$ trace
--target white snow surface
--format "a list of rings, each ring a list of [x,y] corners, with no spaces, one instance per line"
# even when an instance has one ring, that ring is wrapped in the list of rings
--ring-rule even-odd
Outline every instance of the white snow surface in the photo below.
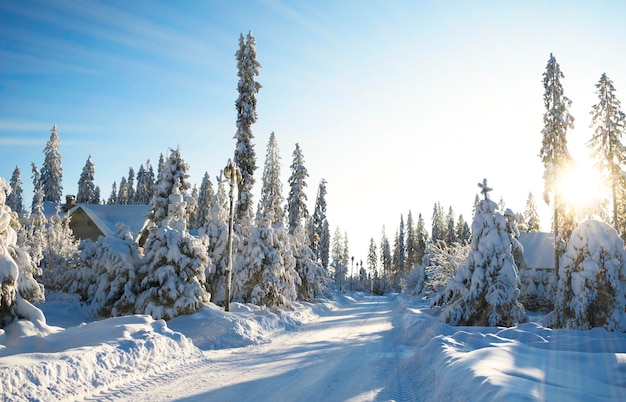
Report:
[[[62,400],[204,401],[208,400],[271,401],[519,401],[538,400],[607,401],[626,400],[626,334],[599,329],[585,330],[553,330],[540,326],[541,316],[530,316],[531,322],[510,328],[474,327],[454,327],[438,321],[426,301],[409,300],[401,295],[370,296],[359,293],[334,294],[332,300],[323,299],[315,303],[295,303],[292,309],[272,311],[256,306],[233,303],[230,313],[208,303],[195,314],[178,317],[168,322],[139,315],[90,321],[89,310],[70,295],[48,294],[46,302],[37,305],[45,314],[48,324],[22,320],[10,324],[0,336],[0,389],[3,401]]]

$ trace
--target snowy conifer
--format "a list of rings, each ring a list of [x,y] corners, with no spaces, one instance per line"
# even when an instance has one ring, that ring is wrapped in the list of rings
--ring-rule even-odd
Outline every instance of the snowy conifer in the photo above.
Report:
[[[120,180],[119,188],[117,196],[117,204],[121,205],[125,205],[129,204],[129,191],[128,182],[127,178],[123,176]]]
[[[209,174],[205,171],[199,191],[196,212],[196,219],[198,228],[206,227],[208,223],[213,210],[213,204],[215,196],[211,180]]]
[[[44,195],[43,191],[41,187],[41,175],[37,166],[34,162],[31,162],[32,177],[33,189],[33,197],[31,205],[31,212],[35,207],[38,203],[43,203],[44,199]]]
[[[198,229],[197,217],[196,212],[197,214],[198,196],[198,187],[194,184],[192,189],[190,195],[193,201],[193,202],[188,205],[187,215],[188,217],[187,225],[189,229],[194,229],[192,230]]]
[[[417,262],[421,264],[426,250],[428,239],[428,235],[423,217],[421,213],[418,216],[416,231],[417,239],[417,247],[416,256]]]
[[[626,116],[621,110],[621,105],[615,94],[615,88],[612,81],[603,73],[599,81],[596,85],[599,102],[592,107],[592,119],[591,128],[594,128],[594,133],[587,144],[591,149],[592,156],[596,162],[596,166],[603,175],[605,182],[611,191],[613,210],[613,227],[621,233],[626,229],[624,219],[620,219],[619,211],[624,207],[619,205],[619,190],[623,176],[622,165],[626,159],[626,150],[621,140],[625,130]]]
[[[560,220],[564,213],[561,198],[557,188],[558,182],[571,163],[571,157],[567,148],[567,130],[574,127],[574,119],[568,109],[571,105],[571,101],[565,95],[560,81],[564,76],[554,56],[550,54],[543,81],[545,91],[543,99],[546,111],[543,117],[544,126],[542,130],[543,138],[540,156],[544,166],[544,201],[549,204],[552,196],[553,214],[553,223],[555,238],[558,243],[559,237],[568,238],[568,233],[563,233],[560,229],[563,224]],[[555,254],[555,267],[558,268],[561,251],[558,245]]]
[[[149,204],[153,194],[154,178],[154,174],[152,166],[149,159],[145,165],[142,164],[137,174],[137,189],[135,195],[135,204],[143,205],[147,205]]]
[[[462,213],[457,222],[455,230],[456,238],[458,243],[462,245],[469,243],[471,238],[471,232],[467,223],[464,219]]]
[[[445,229],[446,233],[445,234],[445,240],[446,244],[451,245],[457,243],[458,239],[456,233],[455,219],[455,215],[453,210],[451,205],[445,219],[446,224]]]
[[[439,202],[436,202],[433,209],[432,221],[431,238],[433,243],[437,243],[439,241],[446,241],[446,227],[445,218],[442,206]]]
[[[386,232],[385,227],[383,226],[381,238],[380,249],[380,259],[382,274],[384,279],[391,275],[392,269],[392,257],[391,248]]]
[[[345,261],[344,250],[344,244],[342,234],[338,226],[332,236],[331,255],[331,265],[334,271],[334,277],[335,283],[340,290],[345,289],[346,278],[347,268]]]
[[[280,179],[280,170],[281,166],[278,146],[274,132],[272,132],[268,143],[262,181],[261,194],[261,198],[259,204],[259,213],[268,219],[273,224],[282,223],[284,219],[284,211],[283,207],[284,203],[282,183]]]
[[[574,231],[567,246],[567,250],[562,257],[554,313],[546,318],[554,327],[574,329],[588,329],[596,327],[602,327],[610,331],[626,332],[626,254],[623,241],[614,229],[605,223],[593,220],[584,220]]]
[[[304,158],[300,146],[296,143],[293,155],[293,161],[291,167],[291,175],[288,182],[290,187],[288,199],[288,225],[290,233],[294,233],[296,227],[300,225],[308,219],[309,215],[306,203],[307,197],[304,191],[307,185],[306,181],[309,175],[304,164]]]
[[[405,234],[404,219],[401,214],[399,228],[395,238],[393,254],[393,267],[395,275],[401,275],[405,274],[405,261],[406,257],[405,248]]]
[[[148,217],[152,226],[144,246],[144,259],[139,270],[140,292],[136,302],[136,311],[151,316],[156,319],[170,319],[179,315],[192,313],[198,310],[209,297],[204,291],[205,269],[210,263],[207,253],[200,240],[191,236],[186,228],[188,202],[194,202],[187,192],[190,187],[188,180],[188,166],[181,156],[180,147],[171,152],[162,172],[152,200],[152,208]]]
[[[24,213],[23,197],[22,195],[23,191],[21,186],[23,184],[20,177],[21,173],[19,166],[16,166],[12,174],[11,178],[9,182],[10,193],[6,197],[6,205],[14,212],[18,214],[18,216],[22,216]]]
[[[485,198],[477,204],[475,217],[472,226],[473,235],[470,254],[464,265],[459,268],[444,290],[443,304],[440,319],[453,325],[490,326],[504,326],[509,327],[526,320],[524,308],[518,301],[519,293],[519,278],[511,250],[511,244],[507,230],[507,223],[503,215],[497,212],[497,205],[486,197],[491,190],[484,181],[480,185]]]
[[[409,210],[407,217],[406,226],[406,239],[405,243],[406,257],[406,261],[405,263],[407,271],[411,271],[415,264],[418,264],[419,262],[417,258],[417,239],[416,226],[413,217],[412,212]]]
[[[121,223],[116,223],[116,235],[101,236],[98,241],[83,249],[81,256],[82,264],[86,265],[92,270],[95,281],[92,286],[91,307],[93,312],[102,317],[127,315],[135,313],[136,294],[138,293],[137,270],[140,264],[140,257],[137,244],[134,240],[129,228]]]
[[[113,182],[112,187],[112,189],[109,197],[107,201],[107,204],[110,205],[115,205],[118,203],[117,198],[118,191],[117,190],[117,183],[115,182]]]
[[[241,34],[239,40],[239,48],[235,55],[237,63],[239,81],[237,87],[239,95],[235,103],[237,112],[237,130],[235,135],[236,143],[234,158],[234,163],[240,170],[242,179],[238,185],[238,200],[236,217],[241,221],[246,214],[252,215],[252,196],[251,192],[255,181],[253,175],[256,168],[256,157],[252,140],[254,138],[251,127],[257,120],[256,103],[256,96],[262,86],[255,80],[259,73],[261,66],[256,59],[256,41],[250,31],[245,37]]]
[[[540,229],[540,220],[535,201],[534,195],[530,192],[526,203],[526,207],[524,211],[524,215],[525,221],[527,228],[525,229],[529,232],[538,232]]]
[[[17,216],[6,204],[6,194],[10,192],[10,187],[4,179],[0,177],[0,329],[4,328],[14,320],[18,318],[27,318],[33,321],[40,321],[45,324],[45,319],[40,311],[33,306],[20,295],[20,291],[28,291],[30,297],[36,301],[43,301],[43,288],[30,277],[20,285],[20,277],[21,272],[31,273],[32,264],[28,254],[17,245],[17,234],[13,226],[17,223]],[[38,295],[29,293],[36,288]],[[34,286],[29,286],[34,283]]]
[[[204,240],[210,258],[212,262],[212,269],[206,271],[206,287],[211,296],[211,302],[222,305],[225,301],[225,276],[228,264],[227,245],[229,214],[229,202],[225,189],[224,180],[218,180],[218,190],[212,197],[210,210],[204,219],[204,223],[199,227],[199,233]],[[206,173],[201,188],[201,193],[203,192],[202,188],[205,187],[207,196],[212,194],[211,183]],[[234,238],[233,243],[238,243],[237,234],[233,233]],[[201,199],[200,202],[205,203]]]
[[[326,215],[326,199],[325,199],[327,192],[325,179],[321,179],[318,187],[314,211],[307,225],[307,233],[312,250],[324,268],[328,268],[329,253],[330,247],[330,237]]]
[[[76,198],[76,203],[96,204],[96,198],[94,181],[95,177],[95,166],[92,161],[91,155],[89,155],[78,182],[78,190]]]
[[[62,159],[59,150],[60,141],[56,126],[55,124],[51,130],[50,138],[45,147],[43,152],[45,156],[44,162],[41,169],[41,187],[44,192],[44,201],[59,202],[61,201],[62,191],[62,177],[63,173],[62,168]]]
[[[82,299],[86,299],[86,291],[92,278],[85,278],[75,271],[79,264],[79,243],[75,238],[69,224],[71,218],[59,216],[59,211],[60,207],[57,207],[57,213],[50,218],[49,224],[45,231],[46,237],[42,263],[43,270],[42,279],[46,289],[54,291],[62,291],[74,293],[81,293]]]

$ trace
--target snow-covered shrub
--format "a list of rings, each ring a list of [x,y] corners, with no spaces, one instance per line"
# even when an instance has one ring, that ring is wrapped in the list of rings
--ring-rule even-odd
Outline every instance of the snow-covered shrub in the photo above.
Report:
[[[532,311],[551,311],[554,307],[554,300],[557,286],[556,277],[553,270],[525,268],[519,270],[520,284],[520,295],[518,300],[524,305],[527,310]]]
[[[116,226],[117,235],[103,236],[83,250],[82,256],[83,264],[91,268],[95,281],[90,288],[91,300],[91,308],[94,313],[103,317],[127,315],[135,313],[134,309],[138,290],[137,277],[137,269],[141,261],[137,244],[134,240],[128,226],[118,222]]]
[[[425,286],[426,272],[424,266],[420,264],[415,264],[412,270],[403,278],[402,283],[402,288],[403,292],[407,293],[413,296],[419,296],[423,291]]]
[[[428,265],[424,266],[424,288],[426,295],[432,297],[432,305],[441,305],[443,296],[449,280],[454,277],[456,272],[466,261],[470,252],[470,244],[465,244],[453,243],[449,245],[443,241],[439,241],[430,247],[429,251]]]
[[[69,226],[70,218],[68,217],[62,218],[58,213],[50,218],[49,225],[45,232],[46,236],[42,262],[43,270],[42,276],[44,285],[48,290],[55,291],[76,292],[69,289],[72,284],[76,285],[76,280],[90,280],[90,278],[83,278],[75,272],[79,265],[80,259],[79,241],[76,240]],[[89,285],[85,284],[85,288]]]
[[[40,321],[45,322],[42,312],[21,297],[19,290],[20,286],[19,276],[22,271],[29,275],[32,263],[28,254],[17,246],[17,233],[13,226],[17,220],[17,216],[6,204],[6,194],[10,193],[10,188],[4,179],[0,177],[0,330],[17,318],[26,318],[32,321]],[[44,299],[36,293],[43,290],[37,282],[31,283],[32,275],[22,284],[22,288],[32,297],[36,299]]]
[[[308,244],[308,239],[305,233],[304,229],[301,225],[297,225],[292,236],[292,240],[293,254],[295,258],[295,269],[298,274],[300,279],[300,283],[298,287],[298,291],[299,297],[305,300],[311,300],[318,296],[323,295],[330,280],[327,272],[316,260],[315,255]]]
[[[605,223],[593,220],[584,220],[573,232],[567,246],[567,251],[562,257],[559,272],[559,280],[552,323],[554,327],[574,329],[589,329],[595,327],[603,327],[608,330],[626,332],[626,254],[623,241],[612,227]]]
[[[511,251],[511,244],[507,231],[507,223],[504,217],[496,211],[497,204],[486,198],[476,205],[476,211],[472,227],[473,234],[470,253],[466,261],[457,271],[454,277],[448,282],[441,299],[443,305],[439,319],[453,325],[492,326],[505,326],[509,327],[526,320],[524,308],[518,301],[519,293],[519,280],[514,260]]]

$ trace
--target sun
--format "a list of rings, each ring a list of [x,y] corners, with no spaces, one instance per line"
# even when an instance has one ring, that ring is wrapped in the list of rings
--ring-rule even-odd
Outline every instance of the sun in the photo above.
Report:
[[[592,161],[581,161],[583,162],[573,163],[570,168],[563,172],[562,176],[558,182],[557,189],[562,201],[569,206],[578,214],[589,217],[600,213],[600,201],[602,198],[602,178],[600,172],[594,167]]]

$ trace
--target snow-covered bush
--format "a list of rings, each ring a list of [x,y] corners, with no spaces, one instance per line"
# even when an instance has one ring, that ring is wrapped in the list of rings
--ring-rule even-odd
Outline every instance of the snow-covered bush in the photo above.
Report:
[[[573,232],[567,246],[567,251],[562,257],[559,272],[559,279],[554,313],[548,318],[554,327],[574,329],[589,329],[595,327],[603,327],[608,330],[626,332],[626,254],[623,241],[612,227],[605,223],[593,220],[584,220]]]
[[[118,222],[116,225],[117,235],[102,236],[94,243],[85,248],[81,256],[83,263],[91,268],[95,280],[90,289],[92,310],[95,314],[105,317],[133,314],[138,290],[137,275],[137,269],[141,261],[137,244],[134,240],[128,226]]]
[[[556,276],[552,270],[527,268],[519,270],[520,284],[520,296],[518,300],[524,305],[527,310],[532,311],[551,311],[554,307],[554,301],[557,285],[556,280]]]
[[[433,305],[441,305],[445,289],[450,279],[454,277],[457,271],[466,261],[470,252],[470,244],[465,244],[453,243],[449,245],[443,241],[439,241],[430,247],[429,257],[427,260],[429,264],[424,267],[424,290],[427,296],[431,296]]]
[[[78,293],[70,288],[73,285],[86,288],[89,284],[80,284],[75,281],[89,281],[91,278],[82,278],[80,274],[75,271],[79,268],[80,257],[79,242],[75,238],[72,231],[69,226],[70,218],[68,217],[63,218],[58,213],[51,217],[48,228],[45,230],[46,237],[42,260],[43,272],[42,276],[44,285],[48,290]]]
[[[4,179],[0,177],[0,330],[17,318],[25,318],[34,321],[46,322],[42,312],[21,297],[19,290],[20,286],[19,276],[23,270],[28,274],[32,266],[29,255],[23,250],[17,246],[17,233],[13,226],[17,220],[17,216],[6,204],[6,194],[10,193],[10,188]],[[22,286],[26,290],[31,291],[35,294],[28,294],[36,299],[40,298],[36,293],[43,290],[37,283],[31,284],[32,275]]]
[[[473,234],[470,253],[466,261],[457,271],[455,276],[448,282],[441,299],[443,306],[441,310],[440,319],[453,325],[492,326],[505,326],[509,327],[526,320],[524,308],[518,301],[519,293],[519,280],[514,260],[511,251],[511,244],[507,231],[507,223],[504,217],[496,211],[498,205],[485,197],[476,206],[476,211],[472,227]],[[482,191],[486,193],[486,181]]]

